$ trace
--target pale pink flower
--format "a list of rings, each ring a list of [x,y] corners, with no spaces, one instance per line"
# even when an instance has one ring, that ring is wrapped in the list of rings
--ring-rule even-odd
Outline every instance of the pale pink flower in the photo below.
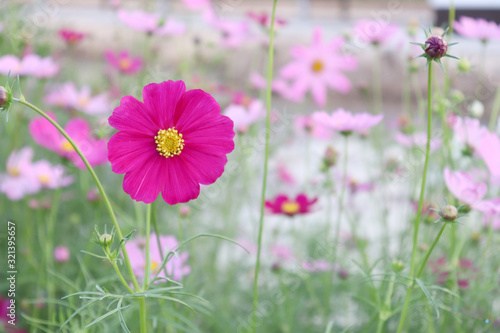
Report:
[[[353,114],[340,108],[330,114],[323,111],[318,111],[313,114],[313,119],[316,124],[319,124],[333,130],[345,133],[349,133],[354,131],[363,133],[381,122],[383,118],[383,115],[373,115],[366,113]]]
[[[221,33],[222,39],[220,45],[223,47],[232,49],[240,47],[243,44],[248,40],[250,35],[250,31],[248,23],[244,21],[238,21],[216,18],[210,22],[213,27]]]
[[[118,16],[120,20],[132,29],[150,34],[161,35],[179,35],[184,33],[185,29],[185,25],[170,18],[164,21],[162,19],[157,13],[150,13],[140,10],[135,10],[130,12],[123,9],[118,9]]]
[[[10,72],[10,76],[33,76],[39,78],[49,78],[55,76],[60,71],[60,66],[50,57],[42,58],[35,54],[27,54],[24,58],[20,59],[13,55],[6,55],[0,58],[0,74],[6,75]]]
[[[493,21],[488,21],[482,18],[474,18],[465,16],[461,16],[459,20],[454,22],[454,27],[455,31],[462,35],[466,37],[477,38],[481,40],[482,42],[486,42],[491,39],[500,39],[500,26]]]
[[[314,272],[318,273],[319,272],[323,272],[335,269],[335,265],[334,265],[323,259],[318,259],[320,260],[310,261],[303,261],[301,265],[303,269],[309,272]]]
[[[181,281],[182,277],[189,274],[191,270],[190,266],[187,265],[189,254],[185,252],[176,253],[169,259],[165,265],[167,276],[165,273],[165,269],[161,265],[164,258],[168,255],[170,251],[175,251],[179,244],[175,236],[167,235],[159,235],[160,243],[160,247],[158,244],[156,234],[152,233],[149,238],[150,268],[151,280],[158,271],[158,277],[167,277],[177,281]],[[135,274],[140,277],[144,277],[146,261],[145,252],[145,239],[140,238],[138,239],[133,239],[125,244],[131,262],[132,268]]]
[[[53,90],[47,94],[44,100],[47,105],[56,106],[68,109],[74,109],[92,115],[105,113],[109,113],[112,109],[107,93],[100,93],[102,94],[92,96],[90,86],[83,86],[79,91],[72,82],[68,82],[63,85]]]
[[[113,51],[107,50],[105,53],[105,57],[108,62],[112,67],[125,74],[135,74],[141,71],[143,63],[141,57],[132,57],[130,53],[126,50],[124,50],[119,53],[114,53]]]
[[[69,249],[65,246],[60,245],[55,248],[53,253],[55,261],[61,263],[67,262],[70,258],[70,253]]]
[[[235,130],[241,133],[247,132],[249,127],[256,122],[261,119],[265,117],[266,111],[261,101],[259,100],[253,100],[248,106],[242,105],[232,104],[227,107],[223,113],[225,115],[229,117],[233,121]]]
[[[270,28],[271,22],[271,17],[268,13],[264,12],[260,13],[260,14],[255,12],[249,11],[248,13],[247,11],[247,16],[259,25],[264,28]],[[275,28],[286,24],[285,20],[279,18],[275,18]]]
[[[488,131],[486,127],[481,125],[479,120],[477,119],[467,117],[463,118],[458,117],[453,128],[455,134],[461,143],[465,145],[467,149],[472,149],[472,151],[476,156],[484,136]]]
[[[183,4],[189,9],[191,10],[195,10],[206,9],[211,7],[211,0],[182,0]]]
[[[290,86],[287,81],[283,79],[278,77],[273,79],[271,83],[271,91],[289,100],[299,102],[302,98],[302,96],[297,96]],[[267,81],[263,76],[255,72],[250,73],[249,81],[253,87],[259,90],[267,90]]]
[[[474,204],[474,208],[480,211],[486,215],[487,216],[494,216],[499,215],[500,217],[500,198],[495,198],[491,199],[488,199],[482,200]]]
[[[36,162],[32,165],[32,169],[33,175],[41,185],[43,187],[47,188],[54,189],[67,186],[73,182],[73,177],[66,175],[65,168],[61,165],[56,165],[52,166],[47,160],[41,160]]]
[[[41,188],[41,184],[37,180],[33,173],[33,164],[32,166],[33,150],[31,147],[25,147],[18,151],[13,151],[9,156],[7,160],[7,174],[0,174],[0,192],[6,194],[7,198],[10,200],[16,201],[22,199],[25,195],[37,193]]]
[[[13,55],[7,55],[0,57],[0,74],[5,75],[5,76],[9,74],[9,71],[11,76],[15,76],[19,75],[21,76],[25,75],[23,67],[22,60],[17,57]]]
[[[85,38],[85,34],[74,30],[68,29],[61,29],[58,34],[66,43],[70,45],[74,45],[78,43]]]
[[[293,95],[302,100],[307,91],[311,91],[315,103],[320,106],[324,106],[326,102],[328,87],[345,94],[351,90],[351,82],[341,71],[350,71],[356,69],[357,65],[357,60],[352,56],[340,54],[340,50],[345,41],[342,37],[338,37],[325,44],[322,39],[322,32],[320,28],[316,28],[314,32],[311,45],[309,47],[301,46],[295,46],[291,49],[291,53],[293,60],[282,68],[280,72],[282,78],[288,79],[292,81],[292,87]]]
[[[86,168],[82,160],[72,146],[49,121],[42,117],[37,117],[32,120],[29,125],[30,132],[35,142],[45,148],[55,152],[61,156],[70,159],[78,168],[82,169]],[[107,140],[94,138],[91,134],[91,130],[89,125],[85,119],[76,118],[69,120],[64,129],[80,149],[88,161],[93,167],[107,162]],[[49,116],[56,121],[58,121],[54,114],[49,113]]]
[[[399,25],[394,24],[381,20],[361,20],[356,23],[354,30],[354,35],[358,38],[365,42],[374,44],[375,45],[384,44],[392,38],[400,29]]]
[[[478,148],[478,155],[483,159],[489,170],[493,181],[500,183],[500,138],[497,134],[488,132],[483,136]]]
[[[427,142],[427,134],[422,132],[415,133],[411,134],[406,134],[399,132],[395,132],[395,139],[397,143],[405,147],[411,148],[412,147],[418,147],[422,148],[426,146]],[[437,138],[432,138],[430,145],[430,150],[433,151],[441,146],[441,140]]]
[[[281,261],[287,261],[294,260],[295,256],[292,249],[288,246],[276,244],[275,244],[271,247],[271,251],[272,255]]]
[[[300,133],[304,133],[312,136],[313,137],[326,140],[331,138],[333,133],[330,129],[326,128],[324,124],[314,121],[312,115],[306,115],[302,116],[297,114],[294,119],[295,129]]]
[[[484,183],[475,183],[471,175],[466,172],[462,171],[452,171],[448,168],[444,168],[444,174],[445,182],[448,189],[456,198],[462,201],[467,204],[472,206],[480,201],[485,195],[487,191],[487,185]]]
[[[281,181],[288,184],[294,184],[295,182],[295,180],[293,176],[290,172],[285,165],[281,164],[279,165],[278,166],[278,175]]]

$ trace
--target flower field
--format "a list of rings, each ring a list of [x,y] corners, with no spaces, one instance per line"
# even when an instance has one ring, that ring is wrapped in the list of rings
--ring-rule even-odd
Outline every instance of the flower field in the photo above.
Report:
[[[498,332],[500,328],[500,260],[497,256],[500,226],[500,94],[498,57],[500,53],[500,22],[461,14],[450,1],[448,23],[433,27],[433,12],[422,3],[380,2],[348,2],[207,0],[145,1],[110,0],[95,4],[53,0],[37,2],[15,1],[0,4],[0,145],[0,332],[136,332],[197,333]]]

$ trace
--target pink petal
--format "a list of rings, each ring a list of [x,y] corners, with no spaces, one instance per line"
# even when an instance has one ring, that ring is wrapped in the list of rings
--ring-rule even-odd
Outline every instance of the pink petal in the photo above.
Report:
[[[186,87],[183,81],[170,81],[172,80],[158,84],[152,83],[144,87],[143,94],[144,103],[150,117],[157,126],[161,129],[167,129],[172,127],[174,122],[172,121],[177,104],[185,92],[186,91]]]
[[[115,108],[112,115],[109,117],[108,121],[111,126],[119,130],[131,132],[135,133],[139,136],[144,137],[146,136],[151,137],[155,136],[160,128],[157,121],[155,121],[156,117],[151,117],[150,110],[141,102],[131,96],[124,96],[121,101],[119,107]]]

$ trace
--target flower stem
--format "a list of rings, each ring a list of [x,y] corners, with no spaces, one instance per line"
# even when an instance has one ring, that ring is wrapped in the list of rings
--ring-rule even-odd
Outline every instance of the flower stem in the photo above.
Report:
[[[336,224],[335,237],[334,241],[335,247],[334,251],[335,261],[337,257],[339,238],[341,221],[342,217],[343,207],[343,199],[345,194],[346,184],[347,173],[348,155],[348,135],[343,135],[344,139],[344,157],[342,174],[341,187],[341,191],[338,200],[338,210]]]
[[[151,265],[150,260],[150,236],[151,214],[151,204],[147,204],[146,223],[146,243],[145,248],[146,256],[145,275],[144,273],[143,289],[141,290],[146,291],[147,289],[149,284],[150,272]]]
[[[489,125],[489,131],[493,132],[495,131],[495,127],[497,123],[497,120],[500,108],[500,84],[497,89],[492,108]]]
[[[443,233],[446,226],[446,223],[443,223],[443,225],[434,241],[432,245],[428,251],[424,259],[416,276],[416,278],[419,278],[420,277],[427,262],[427,261],[431,254],[433,250],[440,238]]]
[[[432,62],[430,62],[428,68],[428,109],[427,138],[426,150],[424,167],[421,186],[418,208],[417,215],[414,226],[413,240],[413,244],[410,267],[410,277],[415,278],[416,259],[418,244],[418,235],[424,198],[428,166],[432,129],[432,107],[431,109],[432,101]],[[408,287],[404,304],[399,323],[397,333],[401,333],[404,327],[412,292],[415,281],[414,278]]]
[[[146,318],[147,320],[146,313],[146,304],[145,299],[146,298],[142,297],[140,298],[139,298],[140,318],[140,332],[143,333],[147,333],[147,323]]]
[[[272,96],[271,86],[273,73],[274,41],[274,29],[275,15],[277,0],[274,0],[271,19],[270,40],[269,47],[268,70],[266,98],[267,100],[266,130],[264,164],[264,172],[262,184],[260,212],[258,236],[258,246],[255,270],[253,290],[253,299],[252,322],[251,326],[253,333],[257,332],[257,317],[258,295],[258,282],[260,266],[260,259],[262,243],[262,239],[264,216],[265,199],[267,182],[270,133],[270,119]]]
[[[81,151],[73,140],[69,136],[61,126],[43,111],[34,105],[22,99],[13,98],[13,101],[18,102],[30,108],[39,114],[46,119],[65,137],[75,150],[82,160],[87,168],[98,188],[102,198],[106,206],[119,238],[123,240],[123,234],[117,220],[110,202],[98,178],[93,169]],[[124,245],[122,245],[122,251],[127,268],[129,274],[132,280],[133,285],[136,290],[140,290],[140,288],[135,275],[133,272],[128,254]]]

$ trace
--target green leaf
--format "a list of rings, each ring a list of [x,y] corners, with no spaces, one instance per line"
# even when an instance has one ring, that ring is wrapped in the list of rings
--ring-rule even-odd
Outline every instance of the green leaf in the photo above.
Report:
[[[439,317],[439,309],[437,305],[434,301],[432,297],[426,288],[424,284],[420,279],[416,278],[415,280],[418,284],[426,296],[429,300],[436,311],[437,317],[438,319]]]
[[[84,327],[87,328],[101,321],[106,318],[123,309],[130,307],[130,305],[127,305],[127,306],[120,308],[118,307],[111,311],[110,311],[103,315],[99,317],[90,323],[86,326]]]
[[[94,299],[94,300],[85,304],[79,308],[63,323],[60,327],[58,331],[59,333],[63,327],[74,317],[79,313],[85,309],[85,308],[94,303],[100,300],[98,299]]]

